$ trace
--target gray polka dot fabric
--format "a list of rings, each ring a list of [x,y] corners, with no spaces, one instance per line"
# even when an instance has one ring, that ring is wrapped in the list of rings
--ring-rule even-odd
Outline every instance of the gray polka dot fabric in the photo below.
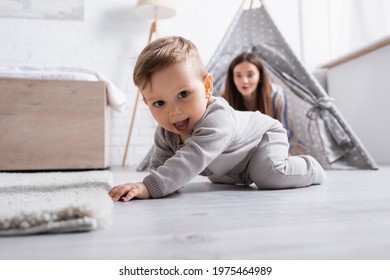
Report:
[[[288,119],[291,130],[290,146],[291,145],[290,153],[294,155],[303,154],[309,154],[313,156],[327,169],[377,169],[376,163],[346,122],[325,91],[313,76],[304,67],[294,54],[284,39],[265,8],[265,6],[248,10],[240,9],[236,15],[218,48],[207,65],[208,71],[212,73],[214,78],[214,94],[219,96],[223,94],[227,70],[232,59],[243,51],[254,51],[262,58],[272,82],[278,84],[283,87],[288,103]]]

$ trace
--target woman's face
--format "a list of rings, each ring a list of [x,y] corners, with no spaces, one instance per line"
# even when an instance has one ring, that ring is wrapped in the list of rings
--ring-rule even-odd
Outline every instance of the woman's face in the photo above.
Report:
[[[259,83],[260,79],[260,73],[257,67],[253,64],[247,61],[245,61],[236,65],[233,70],[233,80],[238,90],[244,98],[250,98],[255,96],[256,89]]]

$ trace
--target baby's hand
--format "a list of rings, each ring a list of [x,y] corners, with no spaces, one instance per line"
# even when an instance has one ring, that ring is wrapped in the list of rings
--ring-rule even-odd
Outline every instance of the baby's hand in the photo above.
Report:
[[[148,190],[145,185],[141,182],[137,182],[139,183],[128,183],[116,186],[115,186],[110,190],[109,195],[112,199],[115,202],[121,200],[125,202],[126,202],[134,198],[146,199],[150,198],[150,194]]]

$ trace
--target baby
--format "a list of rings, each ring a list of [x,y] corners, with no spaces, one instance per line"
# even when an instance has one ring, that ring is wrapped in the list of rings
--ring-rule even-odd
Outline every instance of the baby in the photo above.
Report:
[[[253,183],[260,189],[279,189],[301,187],[322,183],[326,179],[326,174],[318,162],[312,157],[307,155],[295,156],[288,156],[289,146],[286,131],[280,122],[258,111],[254,112],[235,111],[222,97],[213,97],[213,79],[211,73],[207,72],[195,45],[186,38],[172,36],[158,39],[147,45],[140,55],[136,63],[133,75],[134,82],[141,92],[144,100],[158,124],[155,134],[155,147],[151,162],[151,172],[141,182],[127,183],[113,187],[109,193],[113,201],[128,201],[134,198],[157,198],[166,196],[176,191],[198,175],[207,176],[212,182],[249,185]]]

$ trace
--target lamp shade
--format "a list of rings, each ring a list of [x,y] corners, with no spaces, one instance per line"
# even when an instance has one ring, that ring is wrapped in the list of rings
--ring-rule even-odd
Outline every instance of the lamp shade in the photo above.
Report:
[[[176,15],[176,8],[175,1],[173,0],[138,0],[135,10],[136,14],[148,19],[163,19],[170,18]]]

